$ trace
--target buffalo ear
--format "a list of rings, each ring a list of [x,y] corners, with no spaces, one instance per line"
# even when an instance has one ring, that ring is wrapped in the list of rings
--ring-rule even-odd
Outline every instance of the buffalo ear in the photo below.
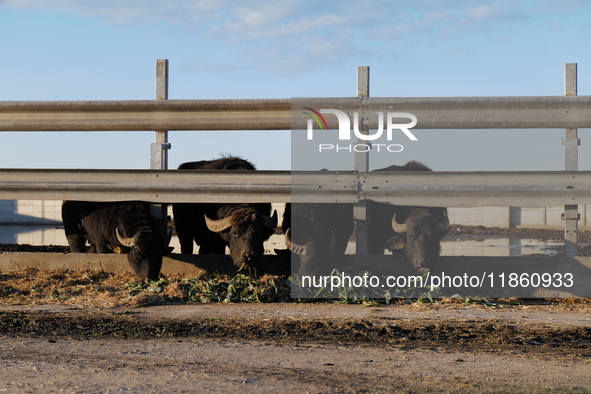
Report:
[[[393,252],[395,250],[401,250],[405,248],[406,244],[406,234],[403,233],[396,236],[390,239],[385,243],[384,248],[388,250]]]

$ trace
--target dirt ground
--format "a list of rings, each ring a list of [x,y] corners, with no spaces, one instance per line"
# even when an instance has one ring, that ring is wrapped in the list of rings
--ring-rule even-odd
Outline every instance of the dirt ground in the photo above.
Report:
[[[585,303],[542,305],[536,304],[490,308],[479,305],[406,304],[375,307],[338,304],[171,304],[137,308],[79,308],[54,305],[26,306],[3,306],[0,310],[0,391],[13,392],[209,392],[282,393],[290,391],[316,393],[349,393],[372,392],[429,393],[433,392],[486,393],[498,392],[533,393],[591,392],[591,307]]]
[[[182,279],[172,280],[157,294],[147,286],[135,290],[132,275],[109,275],[98,272],[46,272],[29,270],[21,272],[0,273],[0,392],[17,393],[207,392],[280,393],[366,393],[382,392],[413,393],[591,393],[591,299],[538,300],[441,300],[431,303],[400,301],[393,304],[284,303],[209,303],[187,302],[187,289],[182,287]],[[483,229],[463,227],[452,229],[457,234],[506,236],[515,229]],[[523,238],[562,239],[562,231],[538,230],[525,234],[519,230]],[[26,248],[21,245],[4,248]]]
[[[0,391],[19,393],[52,392],[209,392],[282,393],[290,391],[317,393],[399,392],[406,393],[454,392],[465,393],[513,392],[518,393],[591,392],[591,301],[584,299],[548,300],[507,300],[470,302],[457,300],[442,300],[432,303],[401,301],[395,304],[283,303],[196,303],[159,301],[146,304],[146,294],[111,290],[122,277],[85,274],[95,285],[96,299],[81,296],[70,299],[39,297],[38,293],[51,291],[41,285],[20,303],[10,303],[6,296],[0,309]],[[40,277],[57,278],[58,274],[47,274],[28,270],[26,279],[37,287]],[[105,301],[108,293],[119,302]]]

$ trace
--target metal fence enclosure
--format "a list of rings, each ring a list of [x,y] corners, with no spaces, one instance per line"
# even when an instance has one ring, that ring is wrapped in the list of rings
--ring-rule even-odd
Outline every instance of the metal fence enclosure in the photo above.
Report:
[[[167,130],[288,130],[292,128],[292,99],[192,100],[168,100],[167,83],[168,78],[167,61],[157,60],[156,100],[115,101],[0,101],[0,131],[157,131],[151,170],[122,171],[112,170],[38,170],[0,169],[0,199],[94,200],[99,201],[141,200],[157,203],[224,201],[229,202],[290,202],[292,190],[312,202],[353,202],[363,209],[363,202],[368,199],[402,205],[462,207],[499,206],[530,207],[565,206],[567,254],[576,256],[577,204],[591,204],[591,171],[577,171],[577,128],[591,128],[591,96],[578,96],[576,89],[576,64],[565,64],[565,96],[397,98],[369,97],[369,67],[359,67],[357,97],[314,98],[309,102],[319,108],[338,108],[342,106],[358,108],[361,115],[375,112],[374,105],[414,114],[418,121],[415,129],[565,128],[565,171],[519,172],[479,172],[377,173],[367,172],[368,155],[360,154],[355,159],[355,171],[311,173],[304,177],[297,176],[297,184],[289,171],[243,171],[236,173],[209,171],[166,171]],[[376,117],[369,116],[363,128],[377,128]],[[331,128],[338,127],[337,119],[330,117],[328,123]],[[358,229],[363,227],[364,220],[357,218]]]

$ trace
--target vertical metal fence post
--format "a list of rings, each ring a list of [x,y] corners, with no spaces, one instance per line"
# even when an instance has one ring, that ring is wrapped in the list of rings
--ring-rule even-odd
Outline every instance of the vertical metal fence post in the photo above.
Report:
[[[150,153],[150,169],[168,169],[168,149],[170,149],[170,145],[168,142],[168,131],[155,131],[155,142],[151,144]],[[168,100],[168,59],[156,59],[155,100]],[[161,221],[161,231],[165,236],[167,232],[167,227],[168,217],[166,204],[151,204],[151,214],[156,218]]]
[[[578,209],[578,205],[565,205],[565,211],[562,216],[565,221],[565,256],[578,256],[578,222],[579,218]],[[577,129],[568,128],[564,130],[564,138],[563,143],[565,151],[565,171],[578,171],[578,146],[580,142],[577,133]],[[564,70],[564,96],[577,96],[577,63],[566,63]]]
[[[168,150],[170,146],[168,142],[168,131],[155,131],[155,142],[151,146],[151,156],[150,169],[168,169]],[[156,100],[168,100],[168,59],[156,59],[156,73],[155,96]]]
[[[354,218],[356,225],[356,255],[368,255],[368,221],[372,219],[367,216],[367,201],[362,201],[355,204],[354,209]],[[360,132],[364,134],[368,134],[368,130],[364,123],[363,97],[369,97],[369,66],[359,66],[357,69],[357,97],[361,98],[360,113],[361,123]],[[357,171],[369,171],[369,151],[365,152],[360,152],[354,151],[354,169]],[[359,139],[355,143],[365,143],[370,144],[370,142]],[[361,179],[359,179],[359,187],[361,187]]]

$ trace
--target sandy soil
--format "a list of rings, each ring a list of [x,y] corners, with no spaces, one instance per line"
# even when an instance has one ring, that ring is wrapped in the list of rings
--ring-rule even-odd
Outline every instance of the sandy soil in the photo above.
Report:
[[[373,307],[336,304],[173,304],[139,308],[83,309],[53,305],[0,307],[0,392],[231,392],[237,390],[247,393],[298,391],[314,393],[339,392],[389,392],[416,393],[439,392],[482,393],[497,392],[539,392],[591,392],[591,307],[587,304],[524,305],[504,308],[487,308],[478,306],[416,304]]]

